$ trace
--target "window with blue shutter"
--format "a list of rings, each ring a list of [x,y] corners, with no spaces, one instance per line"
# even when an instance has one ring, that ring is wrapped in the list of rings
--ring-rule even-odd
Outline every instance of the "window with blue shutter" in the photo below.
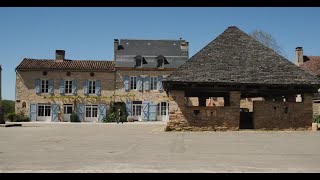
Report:
[[[128,116],[131,116],[131,102],[132,101],[128,100],[126,102],[126,109]]]
[[[100,104],[99,106],[99,110],[98,114],[99,114],[98,118],[99,122],[102,122],[103,120],[106,116],[106,104]]]
[[[35,87],[36,90],[36,94],[39,95],[40,95],[40,81],[41,83],[40,79],[36,79],[35,84],[36,82],[36,89]]]
[[[125,91],[129,91],[129,77],[130,76],[126,75],[124,77],[124,85]]]
[[[84,105],[82,104],[77,104],[76,112],[80,121],[83,122],[84,120]]]
[[[96,87],[96,95],[100,96],[101,94],[101,81],[99,80],[97,80],[95,85],[96,85],[95,89]]]
[[[52,104],[51,106],[52,112],[51,121],[53,122],[57,122],[58,120],[58,113],[60,109],[60,108],[59,104]]]
[[[150,85],[149,86],[150,78],[149,76],[145,76],[144,79],[144,88],[147,92],[149,89],[149,87]]]
[[[147,101],[143,101],[142,104],[142,117],[144,121],[148,121],[149,119],[149,103],[151,102]]]
[[[50,80],[48,81],[49,85],[49,92],[52,96],[54,93],[54,80]]]
[[[72,93],[75,95],[77,95],[77,82],[78,81],[74,80],[72,82]]]
[[[61,79],[59,83],[59,91],[62,96],[64,93],[64,80]]]
[[[163,76],[158,76],[158,88],[161,93],[163,90],[163,83],[162,85]]]
[[[88,95],[88,80],[84,80],[83,83],[83,93],[84,95]]]
[[[30,114],[29,115],[30,121],[35,122],[36,120],[37,114],[36,113],[37,109],[37,105],[33,103],[30,103]]]
[[[142,76],[138,76],[138,82],[137,83],[139,92],[140,91],[144,90],[143,89],[142,86],[143,88],[142,78],[143,80]]]

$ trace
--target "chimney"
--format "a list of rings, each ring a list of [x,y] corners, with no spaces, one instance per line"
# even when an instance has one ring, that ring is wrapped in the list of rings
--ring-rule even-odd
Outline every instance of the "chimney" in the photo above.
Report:
[[[181,45],[181,50],[184,51],[188,51],[189,49],[189,42],[182,42]]]
[[[299,68],[303,63],[303,48],[301,47],[296,47],[295,54],[295,62],[294,60],[295,66],[296,64]]]
[[[65,60],[65,51],[63,50],[56,50],[56,59],[55,60],[59,62],[61,62]]]
[[[116,60],[116,56],[118,49],[119,44],[119,40],[118,39],[114,39],[114,63]]]

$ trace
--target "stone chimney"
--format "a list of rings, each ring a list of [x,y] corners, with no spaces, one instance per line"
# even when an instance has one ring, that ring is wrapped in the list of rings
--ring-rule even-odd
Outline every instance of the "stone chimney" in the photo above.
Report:
[[[114,63],[116,60],[116,56],[118,49],[119,44],[119,40],[118,39],[114,39]]]
[[[294,60],[295,66],[296,64],[299,68],[303,63],[303,48],[301,47],[296,47],[295,54],[295,62]]]
[[[188,51],[189,49],[189,42],[182,42],[181,45],[181,50],[184,51]]]
[[[63,62],[65,59],[65,51],[63,50],[56,50],[56,56],[55,60],[59,62]]]

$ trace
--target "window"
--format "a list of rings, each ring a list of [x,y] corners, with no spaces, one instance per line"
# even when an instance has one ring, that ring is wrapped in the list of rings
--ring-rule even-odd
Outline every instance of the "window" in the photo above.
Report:
[[[88,81],[89,85],[89,94],[95,94],[96,92],[96,81]]]
[[[26,108],[26,102],[23,102],[22,104],[22,108]]]
[[[51,116],[51,105],[49,105],[39,104],[38,107],[38,116]]]
[[[151,81],[150,89],[153,90],[157,90],[157,77],[150,77],[150,83]]]
[[[163,102],[159,103],[157,108],[158,114],[158,115],[162,116],[167,115],[167,102]]]
[[[64,104],[64,114],[72,114],[72,104]]]
[[[136,61],[136,65],[134,66],[138,67],[142,67],[142,58],[137,58]]]
[[[66,82],[65,80],[65,94],[68,94],[72,93],[72,81],[67,80]]]
[[[137,89],[137,77],[135,76],[131,76],[130,79],[130,88],[134,90]]]
[[[140,101],[133,101],[132,110],[132,115],[135,116],[141,116],[142,102]]]
[[[87,105],[85,111],[86,109],[85,113],[86,111],[85,117],[98,117],[98,106],[96,105]]]
[[[48,80],[41,80],[41,93],[48,93]]]
[[[164,67],[164,59],[162,58],[160,59],[158,59],[157,62],[157,67]]]

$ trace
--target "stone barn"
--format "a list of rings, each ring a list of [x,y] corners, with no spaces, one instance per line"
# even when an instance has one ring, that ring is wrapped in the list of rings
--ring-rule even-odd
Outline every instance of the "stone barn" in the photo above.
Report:
[[[271,49],[262,44],[236,27],[232,25],[211,42],[192,57],[163,81],[164,88],[170,100],[169,117],[166,130],[228,130],[251,129],[310,129],[312,121],[312,97],[319,87],[320,83],[316,77],[307,73]],[[242,103],[244,100],[250,102],[252,107],[249,108]]]

